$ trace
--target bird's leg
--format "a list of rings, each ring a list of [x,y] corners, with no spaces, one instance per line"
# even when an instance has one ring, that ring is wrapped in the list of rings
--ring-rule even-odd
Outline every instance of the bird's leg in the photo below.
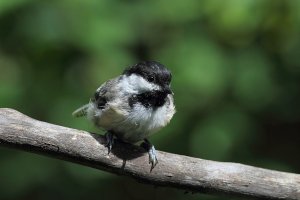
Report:
[[[149,164],[151,164],[151,172],[152,170],[156,165],[158,162],[156,154],[156,149],[155,151],[154,145],[152,145],[148,139],[144,139],[144,141],[141,146],[146,149],[149,155]]]
[[[108,154],[111,152],[112,148],[112,147],[114,144],[114,136],[112,132],[108,131],[105,133],[106,141],[106,145],[105,145],[108,149]]]

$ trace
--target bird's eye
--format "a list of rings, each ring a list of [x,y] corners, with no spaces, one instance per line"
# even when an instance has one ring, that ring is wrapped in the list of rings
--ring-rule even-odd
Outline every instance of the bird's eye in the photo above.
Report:
[[[149,76],[148,79],[149,82],[153,82],[155,78],[153,77],[155,76]]]

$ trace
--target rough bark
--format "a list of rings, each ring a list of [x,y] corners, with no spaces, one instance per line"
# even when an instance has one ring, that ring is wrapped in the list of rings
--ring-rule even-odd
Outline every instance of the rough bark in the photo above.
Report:
[[[249,197],[267,199],[300,199],[300,175],[259,168],[235,163],[219,162],[206,160],[159,151],[157,153],[159,163],[151,172],[147,153],[140,147],[118,141],[116,143],[111,154],[107,155],[107,150],[105,146],[105,138],[99,135],[90,133],[83,131],[51,124],[33,119],[12,109],[0,108],[0,145],[20,149],[61,159],[66,160],[113,173],[132,177],[140,181],[159,186],[165,186],[179,188],[188,191],[214,194],[219,195],[226,194],[236,196]]]

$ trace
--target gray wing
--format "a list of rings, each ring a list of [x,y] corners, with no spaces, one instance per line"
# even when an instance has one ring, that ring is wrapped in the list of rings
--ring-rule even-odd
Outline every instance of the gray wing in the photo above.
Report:
[[[115,95],[112,91],[115,91],[110,89],[115,86],[117,81],[117,79],[111,79],[102,84],[96,91],[90,101],[97,105],[98,108],[101,109],[105,108],[106,103],[112,99],[113,99]],[[89,104],[86,104],[75,110],[72,114],[75,117],[80,117],[85,116],[87,115],[87,111],[89,107]]]
[[[114,99],[115,95],[114,89],[112,89],[116,86],[117,80],[118,79],[112,79],[110,80],[109,80],[100,86],[96,91],[93,98],[91,98],[91,101],[95,103],[99,109],[104,109],[107,103],[108,102]]]

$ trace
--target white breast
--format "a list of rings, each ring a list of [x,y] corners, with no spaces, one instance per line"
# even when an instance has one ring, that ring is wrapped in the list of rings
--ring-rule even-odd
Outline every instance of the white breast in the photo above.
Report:
[[[134,141],[138,141],[143,139],[158,131],[169,123],[175,112],[175,109],[171,95],[169,95],[168,99],[165,105],[154,109],[150,108],[146,108],[142,105],[138,103],[134,106],[132,111],[127,117],[123,125],[124,125],[122,129],[127,129],[123,136],[124,140]]]

